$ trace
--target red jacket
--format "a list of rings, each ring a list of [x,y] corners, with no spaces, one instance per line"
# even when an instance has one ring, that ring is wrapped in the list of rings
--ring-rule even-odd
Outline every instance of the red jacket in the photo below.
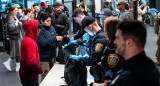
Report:
[[[44,73],[43,72],[43,70],[41,66],[40,67],[39,54],[38,48],[36,42],[36,41],[38,37],[38,20],[28,20],[30,21],[26,21],[23,26],[23,30],[24,29],[26,35],[25,36],[22,41],[21,46],[21,54],[20,67],[19,74],[21,79],[31,80],[35,80],[38,79],[38,74]]]

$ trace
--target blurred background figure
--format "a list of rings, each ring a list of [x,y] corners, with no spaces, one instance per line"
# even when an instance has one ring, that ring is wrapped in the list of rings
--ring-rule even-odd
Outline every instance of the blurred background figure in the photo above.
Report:
[[[111,3],[112,2],[107,1],[109,0],[104,0],[103,4],[102,9],[105,8],[109,8],[107,9],[113,10]]]

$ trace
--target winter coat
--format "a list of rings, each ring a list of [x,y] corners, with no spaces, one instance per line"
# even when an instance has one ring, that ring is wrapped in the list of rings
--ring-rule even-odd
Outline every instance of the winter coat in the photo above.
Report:
[[[30,80],[37,80],[38,78],[38,74],[44,73],[43,72],[43,68],[40,66],[39,53],[38,47],[36,41],[38,37],[38,20],[30,20],[26,22],[25,22],[23,26],[24,30],[26,34],[22,41],[21,46],[21,53],[20,66],[19,75],[21,79]]]
[[[12,39],[16,40],[20,38],[20,32],[21,26],[20,25],[15,23],[16,21],[17,20],[18,20],[16,16],[13,16],[9,21],[8,19],[7,26],[7,33],[10,39]]]
[[[56,45],[57,39],[56,38],[57,34],[53,26],[51,26],[49,27],[44,25],[40,28],[41,30],[38,36],[37,44],[39,48],[39,51],[40,61],[46,62],[50,62],[53,58],[54,57],[56,57]]]
[[[70,25],[70,21],[66,14],[65,14],[61,11],[57,12],[59,13],[52,13],[52,25],[55,29],[57,34],[62,36],[67,34],[68,29],[69,31]]]

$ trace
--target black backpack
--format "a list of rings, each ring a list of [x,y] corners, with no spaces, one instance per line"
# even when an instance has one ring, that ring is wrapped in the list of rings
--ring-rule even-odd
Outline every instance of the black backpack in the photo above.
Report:
[[[65,54],[67,57],[65,67],[64,73],[64,77],[61,78],[64,78],[66,83],[70,86],[87,86],[87,70],[86,66],[83,65],[78,63],[78,61],[76,61],[70,58],[69,57],[70,54],[75,54],[76,48],[77,46],[73,44],[72,44],[68,45],[68,46],[64,48]]]

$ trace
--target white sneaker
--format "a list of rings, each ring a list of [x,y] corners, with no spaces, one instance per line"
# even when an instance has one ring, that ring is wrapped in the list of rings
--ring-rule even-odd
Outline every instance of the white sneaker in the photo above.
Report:
[[[10,59],[10,58],[5,62],[3,63],[8,70],[11,71],[15,69],[16,69],[16,63],[14,59]]]

